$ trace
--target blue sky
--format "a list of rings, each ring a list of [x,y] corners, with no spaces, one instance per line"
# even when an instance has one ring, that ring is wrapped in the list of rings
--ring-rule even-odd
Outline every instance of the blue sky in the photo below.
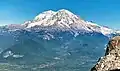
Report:
[[[86,20],[91,21],[91,20],[95,22],[100,25],[103,25],[108,26],[112,28],[119,29],[120,27],[120,15],[119,17],[120,11],[120,0],[0,0],[0,25],[5,24],[20,24],[27,20],[32,20],[35,16],[44,11],[49,10],[54,10],[56,11],[60,9],[67,9],[78,15],[82,18]]]

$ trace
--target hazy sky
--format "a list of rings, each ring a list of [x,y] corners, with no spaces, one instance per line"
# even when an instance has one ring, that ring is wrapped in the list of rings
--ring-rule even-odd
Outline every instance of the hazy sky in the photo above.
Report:
[[[120,0],[0,0],[0,25],[5,24],[20,24],[27,20],[32,20],[35,16],[44,11],[48,10],[52,9],[50,10],[54,10],[56,11],[60,9],[67,9],[74,13],[78,15],[82,18],[86,20],[91,21],[91,20],[95,22],[100,25],[103,25],[108,26],[112,28],[118,28],[119,30],[120,26]]]

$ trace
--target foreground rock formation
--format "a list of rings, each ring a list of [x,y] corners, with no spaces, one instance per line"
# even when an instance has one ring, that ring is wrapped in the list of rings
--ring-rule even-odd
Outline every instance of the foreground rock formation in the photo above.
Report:
[[[107,46],[106,52],[104,57],[101,58],[98,62],[91,70],[92,71],[120,71],[120,36],[115,36],[117,37],[113,37],[109,42]]]

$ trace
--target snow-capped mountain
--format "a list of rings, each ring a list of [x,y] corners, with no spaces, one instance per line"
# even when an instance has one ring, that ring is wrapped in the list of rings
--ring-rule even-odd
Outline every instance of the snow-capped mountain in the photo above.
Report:
[[[25,28],[30,28],[36,26],[49,27],[47,26],[56,28],[57,26],[57,30],[59,27],[59,29],[63,29],[64,27],[64,30],[68,29],[72,30],[70,29],[74,30],[72,29],[81,30],[79,29],[84,30],[82,29],[89,31],[90,31],[87,27],[87,25],[84,20],[81,19],[72,13],[67,10],[61,9],[63,10],[56,11],[58,12],[48,11],[44,12],[35,17],[35,19],[33,21],[35,22],[28,24],[29,25]]]
[[[115,31],[107,27],[98,25],[97,24],[92,22],[86,21],[82,19],[68,10],[63,9],[56,12],[49,10],[51,11],[46,11],[42,13],[41,13],[32,20],[30,21],[26,21],[25,23],[21,24],[13,24],[4,26],[0,26],[0,64],[1,66],[4,67],[0,70],[2,71],[6,70],[23,71],[21,70],[28,71],[32,70],[35,71],[50,71],[48,70],[55,71],[77,71],[75,70],[82,71],[88,71],[93,65],[96,61],[98,57],[102,56],[102,52],[103,53],[107,43],[108,43],[109,38],[108,37],[109,34],[120,33],[119,31]],[[5,64],[6,62],[8,66],[5,66]]]
[[[23,29],[28,30],[28,29],[30,30],[32,28],[37,28],[35,27],[39,28],[36,30],[38,31],[38,29],[43,29],[47,29],[48,31],[52,29],[55,30],[70,31],[76,33],[76,32],[78,33],[82,31],[83,32],[89,32],[87,33],[92,32],[102,33],[104,35],[108,35],[114,32],[114,30],[110,29],[110,28],[98,25],[92,22],[86,21],[85,21],[76,15],[69,11],[64,9],[62,9],[56,12],[52,11],[53,10],[46,11],[41,13],[32,20],[31,21],[27,21],[23,24],[15,25],[8,25],[7,28],[10,29],[14,30],[18,29],[16,30]]]

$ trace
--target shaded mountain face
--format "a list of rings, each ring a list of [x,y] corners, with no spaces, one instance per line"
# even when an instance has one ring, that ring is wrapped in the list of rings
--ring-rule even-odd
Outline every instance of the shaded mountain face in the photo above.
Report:
[[[85,21],[80,18],[67,10],[62,9],[56,12],[52,11],[47,11],[42,13],[37,16],[31,21],[27,21],[23,24],[15,25],[14,24],[1,27],[0,28],[0,61],[0,66],[6,66],[1,69],[4,71],[4,69],[19,71],[41,71],[39,70],[46,71],[50,70],[53,71],[80,71],[80,70],[84,71],[88,71],[96,61],[99,57],[103,55],[105,45],[108,43],[109,37],[107,37],[112,35],[110,34],[115,34],[113,30],[106,27],[100,26],[91,22]],[[8,63],[4,65],[1,64],[1,63]]]
[[[1,47],[0,60],[1,63],[9,63],[9,65],[4,65],[8,70],[12,70],[13,69],[17,71],[22,71],[26,70],[27,71],[31,70],[35,68],[36,69],[32,71],[41,70],[47,70],[64,71],[68,70],[70,71],[74,71],[79,70],[88,71],[96,61],[98,57],[103,55],[105,44],[107,44],[108,40],[108,37],[104,36],[103,34],[97,33],[82,33],[77,36],[74,35],[67,31],[68,32],[51,32],[41,31],[37,32],[31,31],[22,30],[18,30],[13,32],[13,31],[6,34],[5,33],[7,32],[4,32],[2,36],[0,36],[1,39],[2,37],[2,40],[0,40],[1,44],[0,42]],[[15,64],[19,65],[17,67],[15,66],[14,69],[12,65],[13,65],[17,65]],[[20,67],[24,65],[24,67]],[[8,37],[9,39],[9,40],[7,39]]]

